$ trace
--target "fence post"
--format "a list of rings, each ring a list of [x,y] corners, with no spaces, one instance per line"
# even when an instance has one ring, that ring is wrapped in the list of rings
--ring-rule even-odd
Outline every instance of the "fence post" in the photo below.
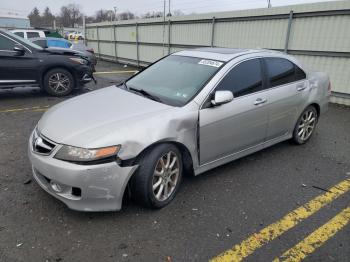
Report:
[[[100,41],[99,34],[99,29],[97,25],[96,28],[96,32],[97,38],[97,42],[98,56],[99,60],[101,56],[100,51],[100,44],[99,39]]]
[[[214,45],[214,38],[215,34],[214,36],[215,30],[214,32],[215,24],[215,15],[212,19],[212,23],[211,34],[211,42],[210,46],[213,47]]]
[[[140,66],[139,55],[139,46],[138,31],[138,23],[136,22],[135,26],[136,24],[136,49],[137,53],[136,51],[137,57],[137,64],[138,68]]]
[[[290,35],[291,28],[292,24],[293,16],[293,10],[291,10],[289,14],[288,26],[287,28],[286,39],[285,43],[284,52],[287,53],[288,51],[288,47]]]
[[[117,44],[116,29],[116,24],[112,25],[112,26],[114,38],[114,42],[115,56],[115,61],[118,62],[117,49]]]
[[[85,15],[83,15],[83,35],[84,39],[83,41],[85,45],[87,45],[86,34],[86,26]],[[56,24],[54,19],[54,27],[56,27]]]
[[[171,50],[171,21],[169,17],[168,24],[168,54],[170,54]]]

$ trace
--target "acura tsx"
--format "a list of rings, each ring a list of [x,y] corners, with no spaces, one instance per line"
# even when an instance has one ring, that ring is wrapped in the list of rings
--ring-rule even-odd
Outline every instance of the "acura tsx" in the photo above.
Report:
[[[126,187],[136,202],[151,208],[162,208],[174,199],[185,173],[197,175],[211,169],[265,148],[285,140],[291,140],[298,144],[305,144],[314,132],[319,116],[327,110],[330,93],[330,79],[325,73],[308,71],[292,56],[276,51],[265,50],[212,48],[201,48],[174,53],[156,62],[120,85],[105,88],[67,100],[54,106],[43,115],[31,135],[29,141],[29,152],[34,178],[43,189],[65,203],[69,208],[84,211],[97,211],[120,210]]]

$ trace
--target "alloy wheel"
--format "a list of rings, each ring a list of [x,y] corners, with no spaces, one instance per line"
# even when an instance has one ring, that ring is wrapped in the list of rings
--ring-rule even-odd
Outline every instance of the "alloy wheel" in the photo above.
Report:
[[[152,183],[152,187],[153,193],[155,197],[158,201],[165,201],[171,196],[175,189],[179,180],[180,168],[179,164],[180,164],[178,157],[174,152],[170,151],[165,154],[158,160],[154,171]]]
[[[297,132],[298,137],[303,141],[306,141],[311,135],[316,125],[316,121],[317,117],[315,112],[312,110],[308,110],[304,112],[299,122]]]
[[[49,87],[57,94],[63,93],[67,91],[70,87],[70,83],[71,84],[68,76],[62,73],[54,73],[56,74],[52,74],[49,78]]]

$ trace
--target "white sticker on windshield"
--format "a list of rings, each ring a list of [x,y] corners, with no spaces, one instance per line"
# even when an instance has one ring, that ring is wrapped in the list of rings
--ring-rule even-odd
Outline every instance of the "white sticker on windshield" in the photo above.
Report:
[[[224,63],[216,61],[212,60],[206,60],[205,59],[201,60],[198,64],[211,66],[214,67],[219,67]]]

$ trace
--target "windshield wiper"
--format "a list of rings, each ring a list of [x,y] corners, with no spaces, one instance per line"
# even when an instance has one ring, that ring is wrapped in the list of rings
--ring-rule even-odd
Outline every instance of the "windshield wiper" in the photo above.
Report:
[[[129,89],[128,88],[126,84],[126,81],[123,82],[114,86],[119,87],[123,86],[125,89]]]
[[[162,100],[158,97],[148,92],[143,89],[138,89],[131,87],[130,87],[127,89],[138,93],[143,95],[143,96],[151,99],[158,102],[162,102]]]

